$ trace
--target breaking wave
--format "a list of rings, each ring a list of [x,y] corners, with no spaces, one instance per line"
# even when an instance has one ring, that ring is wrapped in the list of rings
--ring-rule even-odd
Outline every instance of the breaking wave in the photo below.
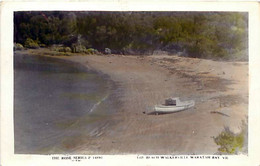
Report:
[[[105,96],[99,101],[93,105],[89,112],[90,113],[94,111],[101,103],[107,99],[109,95],[108,94]]]

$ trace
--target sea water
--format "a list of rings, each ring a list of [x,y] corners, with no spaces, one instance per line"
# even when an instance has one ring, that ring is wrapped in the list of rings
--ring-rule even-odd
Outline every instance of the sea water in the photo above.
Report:
[[[66,145],[66,139],[72,142],[77,142],[78,138],[89,133],[93,135],[93,130],[99,126],[106,125],[105,122],[115,109],[115,100],[110,98],[113,90],[113,83],[108,77],[94,71],[91,71],[76,63],[70,63],[63,60],[40,56],[21,55],[16,53],[14,57],[14,126],[15,148],[15,153],[29,154],[34,154],[47,152],[55,147],[61,151],[53,151],[57,153],[65,153],[73,149],[76,145]]]

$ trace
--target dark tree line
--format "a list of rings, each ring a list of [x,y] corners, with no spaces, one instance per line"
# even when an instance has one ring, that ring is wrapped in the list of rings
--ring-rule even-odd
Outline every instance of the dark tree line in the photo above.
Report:
[[[80,44],[88,48],[93,48],[102,52],[105,48],[110,48],[112,53],[131,54],[151,54],[156,50],[164,51],[170,54],[183,53],[181,54],[193,57],[212,58],[247,58],[248,38],[248,17],[247,13],[237,12],[65,12],[53,11],[51,12],[15,12],[14,19],[14,42],[24,44],[28,38],[29,38],[40,44],[48,46],[55,44],[62,44],[70,48],[74,44]]]

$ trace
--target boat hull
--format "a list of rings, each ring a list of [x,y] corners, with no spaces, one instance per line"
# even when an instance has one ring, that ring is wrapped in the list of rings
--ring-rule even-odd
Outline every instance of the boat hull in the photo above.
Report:
[[[187,102],[185,105],[177,106],[169,106],[161,105],[157,105],[154,107],[154,111],[157,113],[169,113],[176,112],[188,109],[194,106],[195,105],[194,101],[189,101],[191,102]]]

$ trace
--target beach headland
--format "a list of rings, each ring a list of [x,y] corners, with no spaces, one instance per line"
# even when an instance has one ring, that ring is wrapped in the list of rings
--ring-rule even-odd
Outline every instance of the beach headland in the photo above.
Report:
[[[248,62],[226,62],[166,55],[146,56],[101,55],[83,55],[77,54],[70,56],[59,56],[57,53],[54,57],[78,63],[92,69],[107,75],[115,82],[121,93],[117,95],[122,105],[111,118],[109,127],[99,129],[101,134],[82,138],[76,147],[71,153],[76,154],[215,154],[218,150],[219,146],[215,143],[213,138],[220,134],[224,127],[228,127],[234,132],[240,132],[242,121],[246,121],[248,113]],[[170,97],[179,97],[184,100],[191,99],[195,101],[195,107],[191,109],[177,113],[158,115],[148,115],[144,113],[152,110],[153,106],[164,102],[164,99]],[[52,56],[51,52],[43,49],[37,50],[24,50],[28,54],[38,54],[46,56]]]

